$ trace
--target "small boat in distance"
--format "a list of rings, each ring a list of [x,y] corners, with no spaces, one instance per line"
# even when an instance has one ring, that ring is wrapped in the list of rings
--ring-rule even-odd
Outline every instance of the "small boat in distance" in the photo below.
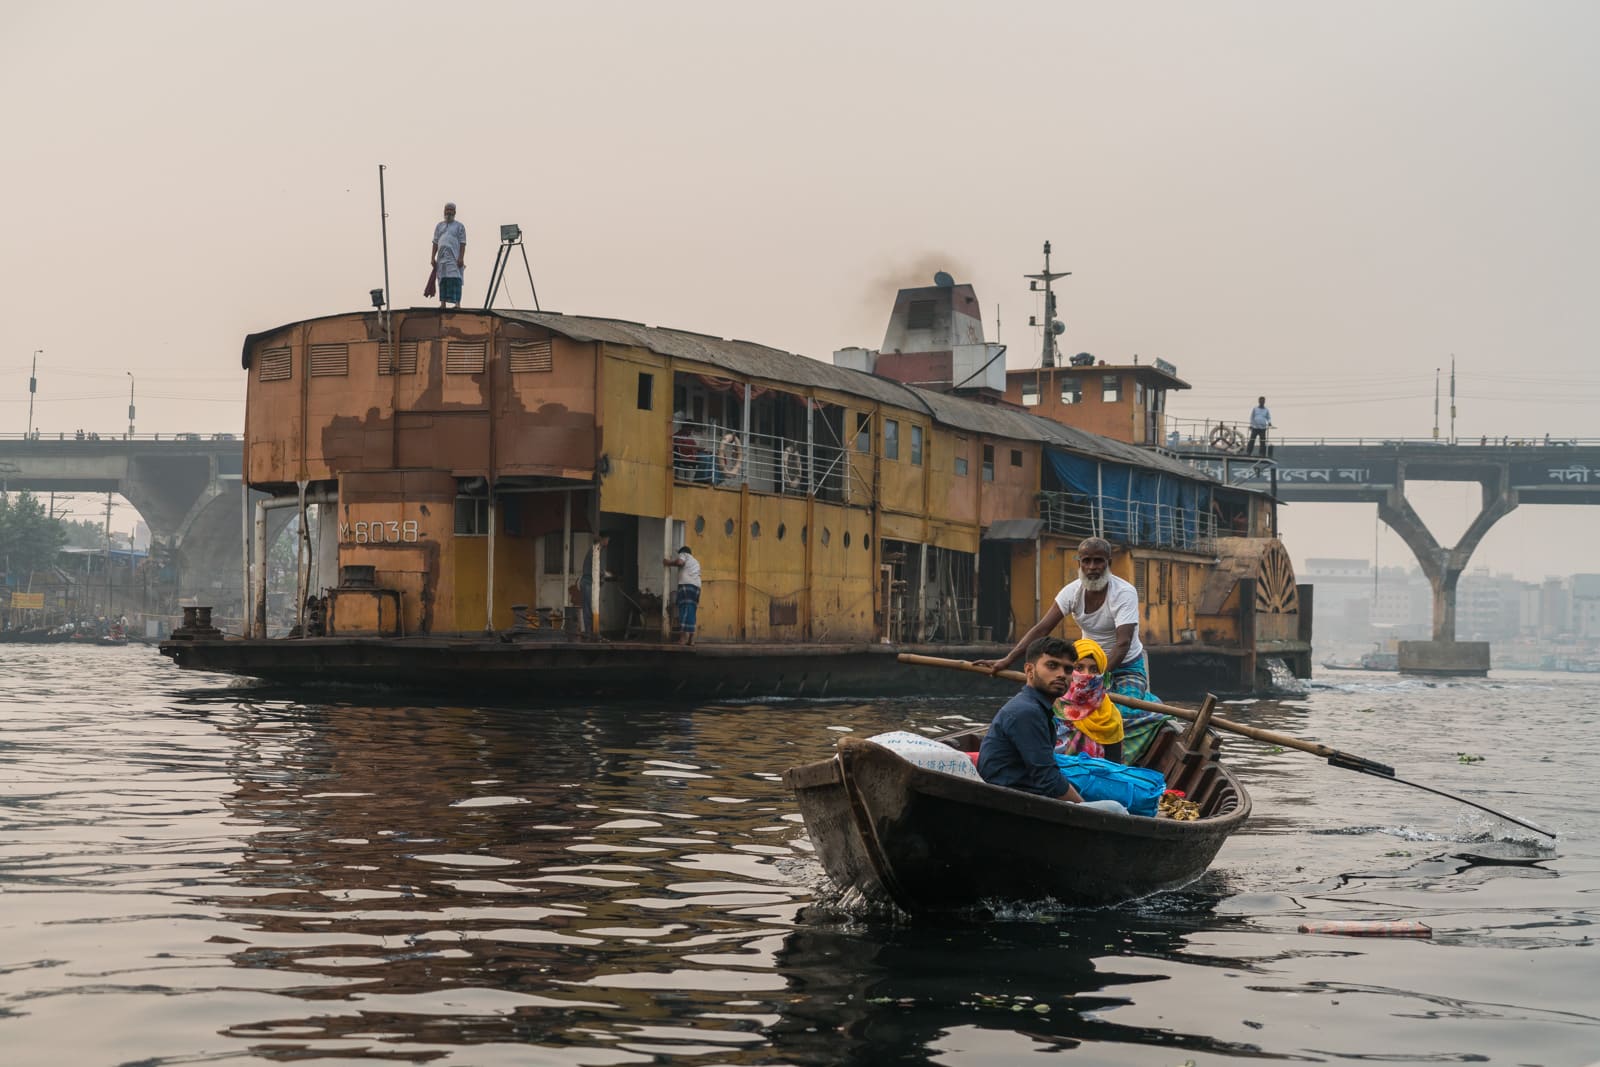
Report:
[[[1399,671],[1398,652],[1376,650],[1364,654],[1354,663],[1341,663],[1333,660],[1323,661],[1322,666],[1332,669],[1376,671]]]
[[[1171,789],[1180,789],[1199,806],[1199,817],[1190,821],[1112,813],[989,784],[977,779],[921,767],[870,741],[844,737],[831,758],[788,769],[782,778],[796,796],[816,854],[834,884],[874,902],[890,902],[912,915],[962,911],[1000,903],[1104,904],[1180,887],[1203,875],[1227,837],[1242,826],[1251,812],[1251,799],[1236,778],[1216,760],[1219,740],[1213,732],[1163,732],[1140,764],[1162,773]],[[987,726],[936,739],[964,752],[976,752]]]

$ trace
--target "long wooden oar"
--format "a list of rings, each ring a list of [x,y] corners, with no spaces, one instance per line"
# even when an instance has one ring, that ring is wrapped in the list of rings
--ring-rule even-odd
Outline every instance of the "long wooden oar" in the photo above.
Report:
[[[1210,726],[1262,742],[1309,753],[1324,758],[1333,766],[1366,774],[1423,790],[1462,803],[1551,838],[1557,835],[1534,824],[1472,800],[1429,786],[1398,778],[1393,767],[1353,754],[1281,733],[1254,727],[1210,715],[1205,716]],[[1021,671],[1007,670],[996,673],[967,661],[902,653],[896,658],[903,663],[980,673],[1003,679],[1025,682],[1026,678]],[[1160,713],[1191,721],[1202,718],[1202,712],[1108,692],[1110,699],[1123,706]]]

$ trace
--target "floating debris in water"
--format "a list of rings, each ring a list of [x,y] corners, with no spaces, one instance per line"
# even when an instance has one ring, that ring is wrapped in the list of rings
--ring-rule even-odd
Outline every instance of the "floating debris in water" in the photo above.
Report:
[[[1431,937],[1432,929],[1424,923],[1414,921],[1328,921],[1324,922],[1304,923],[1299,926],[1299,932],[1348,936],[1408,937]]]

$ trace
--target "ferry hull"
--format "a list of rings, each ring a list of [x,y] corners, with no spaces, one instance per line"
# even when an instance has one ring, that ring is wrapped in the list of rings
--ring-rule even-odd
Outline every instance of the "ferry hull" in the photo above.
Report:
[[[936,672],[909,668],[895,661],[900,653],[970,660],[999,658],[1009,647],[995,644],[969,645],[708,644],[689,647],[648,642],[585,642],[466,637],[168,640],[159,650],[184,669],[238,674],[281,685],[382,687],[459,696],[512,694],[527,703],[548,704],[579,699],[748,699],[767,697],[811,699],[900,696],[974,696],[974,717],[1009,694],[1012,684],[973,673]],[[1223,650],[1200,652],[1151,649],[1153,685],[1164,698],[1197,697],[1205,692],[1238,693],[1253,688],[1239,676],[1240,658]]]

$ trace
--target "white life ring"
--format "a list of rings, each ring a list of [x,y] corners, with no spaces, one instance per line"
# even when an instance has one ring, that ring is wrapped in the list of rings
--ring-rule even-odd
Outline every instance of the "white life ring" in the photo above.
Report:
[[[737,477],[742,467],[742,446],[739,439],[733,433],[729,432],[724,434],[717,448],[717,460],[720,468],[726,476],[730,478]]]
[[[792,446],[785,446],[782,472],[784,487],[792,492],[800,487],[803,476],[803,465],[798,451]]]

